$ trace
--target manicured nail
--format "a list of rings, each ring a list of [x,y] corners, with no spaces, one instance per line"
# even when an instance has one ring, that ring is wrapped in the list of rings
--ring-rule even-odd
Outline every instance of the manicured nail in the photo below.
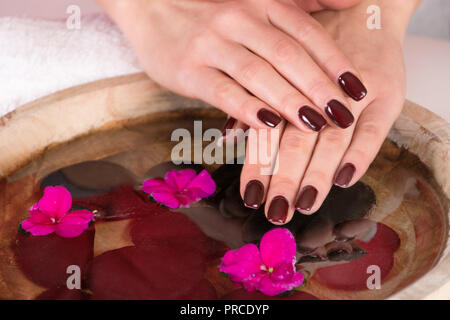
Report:
[[[236,119],[232,117],[229,117],[225,123],[222,132],[222,136],[226,136],[227,134],[227,128],[228,130],[232,129],[236,122]]]
[[[264,194],[264,187],[262,183],[260,181],[256,180],[252,180],[247,183],[246,188],[244,194],[244,205],[249,208],[255,209],[259,208],[262,202]]]
[[[356,169],[354,165],[350,163],[345,163],[342,167],[338,172],[335,178],[334,184],[337,185],[341,187],[347,187],[351,181],[355,172]]]
[[[310,211],[315,202],[316,198],[318,192],[316,188],[312,186],[305,186],[301,191],[295,206],[296,206],[297,211],[298,210]]]
[[[349,72],[345,72],[347,73],[342,74],[338,79],[339,84],[344,91],[353,99],[356,101],[359,101],[363,99],[367,94],[367,90],[360,80],[353,74]]]
[[[329,101],[325,109],[325,110],[327,114],[335,124],[342,128],[346,128],[350,126],[351,126],[354,121],[354,118],[352,114],[343,104],[336,100],[332,100],[330,101]]]
[[[311,129],[314,131],[320,131],[325,127],[327,123],[320,113],[319,113],[312,108],[308,106],[302,106],[298,111],[298,115],[301,120]]]
[[[258,119],[268,126],[272,128],[276,127],[281,121],[282,120],[279,116],[272,112],[266,109],[260,109],[257,114]]]
[[[287,216],[289,206],[288,202],[285,197],[281,196],[277,196],[273,198],[268,211],[268,220],[273,223],[285,223]]]

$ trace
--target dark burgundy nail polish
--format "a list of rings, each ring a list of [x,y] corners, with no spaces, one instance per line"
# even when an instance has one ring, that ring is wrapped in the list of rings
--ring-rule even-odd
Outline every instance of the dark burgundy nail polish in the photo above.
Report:
[[[296,206],[297,211],[298,210],[310,211],[315,202],[316,198],[318,192],[316,188],[312,186],[305,186],[301,191],[295,206]]]
[[[363,99],[367,94],[367,90],[360,80],[354,75],[349,72],[347,72],[343,74],[338,78],[338,82],[341,87],[350,97],[356,101],[359,101]]]
[[[354,118],[351,112],[342,104],[338,101],[336,100],[333,100],[329,101],[325,109],[325,110],[327,114],[335,124],[342,128],[346,128],[352,125],[353,121],[354,123]]]
[[[279,117],[279,116],[272,112],[266,109],[260,109],[257,114],[258,119],[268,126],[272,128],[276,127],[281,121],[283,119]]]
[[[262,202],[264,194],[264,187],[262,183],[260,181],[256,180],[252,180],[247,183],[247,185],[244,194],[244,205],[249,208],[255,209],[259,208]]]
[[[232,117],[229,117],[225,123],[225,124],[222,131],[222,136],[226,136],[227,132],[227,129],[232,129],[233,127],[236,123],[236,119]]]
[[[289,206],[288,202],[285,197],[281,196],[277,196],[273,198],[268,211],[268,220],[272,222],[279,223],[285,223],[287,216]]]
[[[345,163],[342,167],[338,172],[335,178],[334,184],[335,184],[341,187],[347,187],[349,183],[350,183],[352,179],[356,169],[354,165],[350,163]]]
[[[327,123],[320,113],[319,113],[312,108],[308,106],[302,106],[298,111],[298,115],[301,120],[311,129],[314,131],[320,131],[325,127]]]

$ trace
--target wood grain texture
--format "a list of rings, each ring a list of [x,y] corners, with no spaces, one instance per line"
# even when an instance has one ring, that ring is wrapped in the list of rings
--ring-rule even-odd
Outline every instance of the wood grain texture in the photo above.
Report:
[[[93,133],[97,138],[104,132],[146,122],[150,119],[171,124],[171,111],[177,111],[179,122],[180,114],[201,116],[202,112],[219,119],[224,115],[204,103],[178,96],[160,87],[143,74],[135,74],[95,82],[62,91],[25,105],[0,119],[0,180],[21,181],[31,172],[39,178],[49,173],[54,167],[50,160],[51,167],[41,166],[38,172],[29,166],[32,161],[51,150],[55,158],[62,159],[61,154],[65,154],[65,143],[77,143],[81,147]],[[401,115],[392,128],[388,138],[417,155],[430,170],[437,183],[442,190],[447,202],[445,206],[447,220],[443,222],[447,240],[447,246],[443,248],[440,260],[427,274],[392,296],[391,299],[450,299],[450,254],[448,232],[448,212],[450,193],[450,175],[449,162],[450,140],[450,125],[444,120],[422,107],[407,101]],[[131,130],[127,135],[119,135],[113,146],[100,141],[103,157],[111,156],[115,163],[127,163],[126,155],[114,156],[121,150],[126,151],[128,139],[134,139],[134,134]],[[72,153],[58,166],[63,167],[79,162],[76,153]],[[156,162],[164,160],[168,155],[153,153]],[[131,171],[137,175],[141,175],[145,168],[135,167]],[[398,150],[392,149],[384,152],[392,152],[393,158]],[[381,207],[377,220],[383,220]],[[98,156],[98,150],[92,153],[93,159]],[[155,146],[159,142],[155,136]],[[392,177],[393,184],[396,177]]]

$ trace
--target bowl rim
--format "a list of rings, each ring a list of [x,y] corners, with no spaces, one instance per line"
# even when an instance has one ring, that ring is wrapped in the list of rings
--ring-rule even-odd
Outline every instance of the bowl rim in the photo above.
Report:
[[[69,88],[38,99],[20,107],[0,118],[0,180],[7,178],[32,161],[36,159],[49,149],[88,134],[144,122],[157,112],[177,110],[181,104],[184,109],[212,108],[209,104],[179,96],[163,88],[147,77],[145,73],[132,74],[99,80]],[[406,100],[402,113],[392,127],[388,138],[417,155],[430,170],[447,198],[447,209],[450,203],[450,124],[439,116],[421,106]],[[389,297],[389,299],[450,299],[450,242],[447,225],[447,244],[438,263],[429,271],[416,281]],[[447,211],[447,224],[450,219],[450,211]],[[33,130],[23,130],[23,128],[33,128]],[[31,146],[27,141],[35,141]]]

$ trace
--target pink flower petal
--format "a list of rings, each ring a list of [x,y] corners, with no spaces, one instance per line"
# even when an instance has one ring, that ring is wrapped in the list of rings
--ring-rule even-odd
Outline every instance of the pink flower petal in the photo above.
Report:
[[[50,234],[54,232],[55,230],[55,225],[53,224],[43,224],[35,223],[31,218],[27,218],[29,219],[24,220],[21,225],[24,230],[30,233],[34,236],[42,236]]]
[[[166,183],[171,187],[174,192],[179,191],[183,191],[196,176],[196,174],[195,170],[191,169],[185,169],[183,170],[172,170],[166,173],[165,178]]]
[[[159,193],[163,192],[166,193],[170,193],[174,192],[172,189],[163,179],[159,178],[155,178],[153,179],[149,179],[143,182],[142,190],[146,193],[148,194]]]
[[[187,189],[191,191],[198,198],[204,198],[209,196],[213,194],[216,188],[216,185],[210,174],[205,170],[203,170],[188,184]]]
[[[55,233],[60,236],[66,238],[71,238],[79,236],[81,233],[89,227],[89,223],[93,218],[93,213],[87,210],[79,210],[77,211],[73,211],[65,215],[56,226]]]
[[[64,216],[70,209],[72,204],[72,199],[71,195],[67,189],[61,186],[56,186],[54,187],[46,187],[44,190],[44,195],[38,203],[39,210],[43,212],[50,213],[54,213],[57,221]]]
[[[295,272],[292,276],[292,278],[287,281],[274,281],[270,274],[268,274],[261,279],[258,286],[258,290],[265,294],[270,296],[274,296],[284,292],[289,291],[299,286],[303,283],[304,278],[303,274],[299,272]]]
[[[261,267],[262,263],[260,256],[259,251],[256,245],[252,244],[247,244],[242,247],[235,250],[228,250],[222,259],[219,269],[222,272],[229,274],[232,281],[237,282],[242,282],[248,280],[251,284],[251,279],[256,277],[261,271]]]
[[[27,220],[34,223],[35,224],[52,224],[56,222],[56,217],[53,216],[53,213],[49,213],[40,211],[37,204],[36,204],[30,208],[29,213],[30,211],[30,216]]]
[[[146,193],[149,194],[158,202],[170,208],[177,209],[180,205],[180,201],[175,195],[176,191],[171,188],[165,181],[159,178],[149,179],[143,182],[142,190]]]
[[[264,264],[269,268],[274,268],[280,265],[285,264],[289,264],[293,265],[295,257],[296,249],[296,245],[295,240],[292,234],[288,229],[284,228],[277,228],[269,231],[265,233],[261,240],[260,244],[260,248],[261,258]]]

